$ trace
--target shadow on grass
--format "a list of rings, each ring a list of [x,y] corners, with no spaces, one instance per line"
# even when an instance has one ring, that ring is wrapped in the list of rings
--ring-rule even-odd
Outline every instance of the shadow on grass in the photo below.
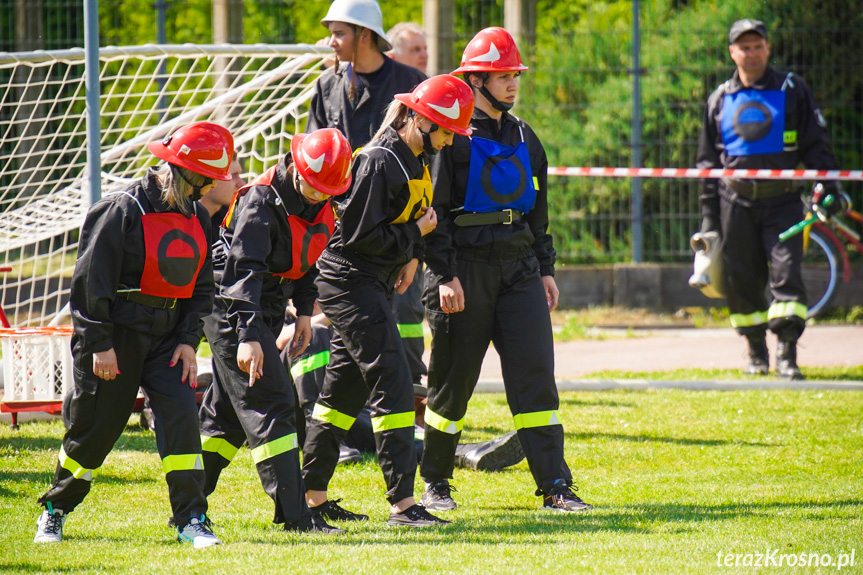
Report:
[[[30,562],[24,563],[0,561],[0,572],[5,573],[42,573],[49,572],[53,573],[74,572],[80,572],[81,570],[98,571],[104,569],[104,564],[100,562],[83,565],[78,564],[74,565],[45,567],[47,566]]]
[[[743,441],[728,439],[700,439],[657,436],[646,435],[642,434],[638,435],[632,435],[609,433],[585,433],[565,432],[564,434],[567,440],[581,440],[602,438],[643,443],[653,442],[671,444],[684,445],[707,446],[740,445],[758,447],[776,447],[784,445],[779,443],[770,443]]]
[[[0,472],[0,498],[25,496],[19,491],[24,490],[23,484],[28,484],[40,486],[51,486],[54,476],[54,468],[42,472],[32,471],[6,471]],[[116,485],[126,484],[133,485],[140,485],[162,483],[165,476],[159,477],[130,476],[128,473],[122,477],[109,474],[99,474],[95,480],[95,484]],[[14,485],[21,485],[21,489],[17,491],[9,488]]]
[[[611,400],[604,400],[586,401],[575,399],[567,399],[561,398],[560,403],[561,409],[565,406],[580,407],[588,407],[593,406],[600,407],[623,408],[633,408],[638,407],[633,403],[620,402]]]
[[[354,547],[358,544],[384,547],[426,545],[489,545],[517,541],[522,545],[548,547],[572,543],[572,533],[596,533],[611,532],[623,534],[649,535],[654,533],[683,534],[697,530],[693,524],[744,520],[750,518],[779,519],[781,512],[794,512],[795,520],[812,521],[833,518],[824,514],[828,511],[848,506],[850,515],[857,516],[863,507],[863,499],[846,499],[835,501],[770,502],[742,505],[729,503],[717,505],[651,504],[600,507],[590,512],[570,514],[517,507],[482,507],[480,520],[474,517],[447,516],[454,521],[450,525],[417,529],[387,527],[380,519],[360,525],[347,524],[348,534],[339,536],[287,533],[282,531],[279,526],[240,520],[216,524],[216,532],[229,545],[277,545],[292,543],[313,546],[334,546]],[[123,545],[130,542],[141,543],[135,536],[97,536],[88,534],[85,526],[78,532],[68,534],[68,542],[74,543]],[[34,564],[0,563],[0,572],[4,572],[4,567],[14,567],[13,572],[42,572],[47,568]],[[172,533],[166,532],[165,538],[153,543],[167,547],[177,545]],[[90,566],[74,565],[75,570],[86,569]],[[800,515],[801,509],[811,512]],[[60,571],[73,569],[62,567]]]
[[[124,451],[157,452],[155,437],[153,433],[138,427],[128,426],[112,448],[112,451]],[[59,450],[62,443],[62,436],[21,436],[8,437],[3,439],[4,447],[23,452],[29,452],[51,450]]]
[[[467,443],[479,441],[483,441],[505,435],[514,430],[511,428],[504,428],[496,426],[487,426],[465,425],[463,429],[461,443]],[[474,434],[486,434],[491,436],[485,439],[465,439],[465,436],[470,437],[474,437]],[[511,419],[504,422],[507,423],[511,423]]]
[[[571,543],[572,532],[591,533],[609,532],[642,534],[663,533],[686,533],[695,530],[693,523],[722,522],[753,518],[778,517],[778,512],[811,509],[801,520],[808,521],[826,519],[822,512],[843,507],[854,507],[848,511],[856,516],[863,506],[863,500],[853,499],[827,502],[769,502],[745,505],[726,504],[718,505],[649,504],[626,506],[601,507],[591,512],[569,514],[556,512],[518,508],[485,508],[481,522],[471,518],[447,517],[454,521],[450,525],[412,530],[408,528],[381,528],[373,524],[366,528],[347,526],[348,534],[336,537],[320,537],[297,534],[284,534],[293,542],[311,545],[375,545],[384,546],[426,544],[452,545],[457,544],[485,545],[511,541],[521,541],[525,545],[549,546]],[[272,544],[273,532],[265,528],[260,534],[243,537],[242,542],[256,544]]]

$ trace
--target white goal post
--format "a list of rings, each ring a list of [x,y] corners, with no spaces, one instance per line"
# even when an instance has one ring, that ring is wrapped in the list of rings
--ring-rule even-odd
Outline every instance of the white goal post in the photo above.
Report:
[[[186,45],[103,47],[99,52],[102,189],[103,193],[141,175],[158,160],[146,150],[146,144],[163,137],[189,122],[207,120],[222,124],[233,133],[246,174],[258,174],[289,150],[291,137],[303,129],[313,86],[323,69],[322,60],[331,50],[308,45]],[[2,305],[13,326],[47,325],[68,301],[71,277],[77,252],[78,232],[88,207],[89,195],[84,178],[86,165],[85,50],[73,50],[0,53],[0,256],[0,268],[12,268],[2,276]]]

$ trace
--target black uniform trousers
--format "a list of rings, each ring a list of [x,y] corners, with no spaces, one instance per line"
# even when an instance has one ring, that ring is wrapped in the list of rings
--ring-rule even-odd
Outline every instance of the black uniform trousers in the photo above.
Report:
[[[407,357],[413,383],[417,384],[421,383],[421,378],[427,374],[427,369],[423,361],[424,345],[424,337],[422,325],[425,311],[422,302],[424,278],[420,265],[417,269],[414,279],[404,294],[394,293],[393,300],[393,312],[400,332]]]
[[[801,220],[803,216],[803,208],[798,194],[790,192],[773,198],[754,200],[741,198],[726,190],[721,190],[720,203],[724,262],[727,285],[727,299],[733,325],[741,335],[762,332],[768,328],[775,333],[785,333],[794,340],[804,331],[807,299],[802,276],[803,235],[799,234],[784,242],[779,242],[778,235]],[[772,299],[769,303],[766,296],[768,281]]]
[[[335,331],[330,348],[330,357],[322,390],[308,425],[304,453],[303,476],[308,490],[325,491],[337,465],[340,444],[367,401],[370,406],[377,454],[387,488],[386,497],[391,504],[413,496],[417,461],[414,443],[414,412],[413,387],[405,353],[391,307],[392,284],[388,281],[346,265],[327,262],[322,259],[318,261],[321,272],[317,280],[320,307],[333,324]]]
[[[311,342],[304,352],[296,358],[290,358],[288,345],[282,352],[282,360],[292,377],[296,394],[297,405],[295,409],[297,429],[300,445],[304,445],[306,433],[306,422],[311,420],[316,402],[323,387],[333,332],[332,327],[313,323]],[[367,403],[360,412],[344,439],[344,445],[358,450],[363,453],[376,453],[376,445],[372,420],[371,409]],[[415,444],[418,462],[421,458],[423,446],[420,432],[415,429]],[[402,341],[406,342],[403,335]]]
[[[157,447],[166,476],[174,521],[181,529],[194,517],[199,517],[207,512],[207,502],[203,491],[204,477],[194,388],[181,381],[183,364],[169,365],[179,341],[174,333],[158,337],[114,325],[113,346],[121,373],[112,381],[101,380],[93,374],[93,354],[82,352],[81,341],[73,336],[73,358],[75,388],[66,411],[68,429],[64,437],[53,487],[38,500],[69,513],[83,500],[90,490],[91,482],[124,429],[133,410],[139,386],[147,397],[157,423],[155,431]]]
[[[432,336],[424,451],[420,474],[427,483],[452,478],[455,454],[468,404],[477,383],[483,359],[491,341],[501,358],[502,374],[508,403],[532,474],[539,490],[547,492],[558,478],[571,485],[572,475],[564,459],[564,433],[558,418],[559,401],[554,375],[553,337],[548,307],[537,261],[532,252],[519,254],[475,252],[459,249],[458,276],[465,293],[465,310],[447,315],[440,309],[438,277],[427,273],[425,302]]]
[[[261,345],[264,355],[263,376],[250,388],[248,374],[240,370],[237,361],[238,342],[235,337],[226,337],[219,335],[218,323],[225,322],[217,313],[205,318],[205,331],[213,353],[214,380],[204,396],[200,411],[201,431],[206,477],[206,494],[213,493],[221,471],[228,466],[240,447],[247,440],[263,487],[275,504],[274,522],[294,524],[311,514],[305,502],[305,490],[301,476],[295,420],[293,384],[281,360],[274,333],[268,329],[261,330]]]
[[[300,445],[305,445],[306,429],[306,422],[311,420],[316,402],[323,387],[327,364],[329,363],[330,345],[334,331],[331,326],[313,324],[311,341],[303,353],[296,358],[290,358],[288,345],[282,352],[282,361],[291,374],[296,394],[297,404],[295,409],[297,431]],[[371,410],[365,406],[344,438],[344,444],[363,452],[374,453],[376,449],[371,419]]]

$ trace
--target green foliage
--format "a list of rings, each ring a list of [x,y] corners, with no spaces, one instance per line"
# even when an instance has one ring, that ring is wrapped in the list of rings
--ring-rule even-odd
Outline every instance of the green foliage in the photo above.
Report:
[[[815,321],[819,324],[833,323],[848,324],[863,324],[863,306],[853,306],[851,307],[838,307],[831,309],[824,314],[818,317]]]
[[[572,312],[568,312],[565,317],[564,323],[560,328],[555,330],[554,335],[555,342],[563,342],[567,341],[588,339],[591,325],[585,321],[583,315]]]
[[[648,167],[693,167],[707,94],[734,72],[727,50],[727,31],[731,22],[742,17],[761,18],[769,25],[773,65],[801,75],[813,89],[829,123],[841,167],[857,170],[863,150],[863,108],[859,105],[863,76],[853,62],[860,49],[863,12],[846,0],[778,0],[756,3],[746,0],[653,0],[640,3],[641,49],[640,53],[642,161]],[[551,166],[627,166],[632,163],[633,31],[632,0],[536,0],[536,44],[519,47],[530,69],[524,76],[516,112],[533,126],[546,147]],[[556,178],[550,179],[551,228],[563,263],[624,262],[631,258],[632,181],[622,178]],[[688,237],[698,224],[698,183],[692,180],[642,180],[645,254],[651,261],[680,261],[689,258]],[[313,43],[327,34],[321,24],[331,0],[247,0],[243,3],[245,43]],[[99,3],[102,44],[136,45],[156,41],[156,21],[153,0],[105,0]],[[167,30],[169,43],[211,43],[212,0],[175,0],[168,9]],[[473,33],[484,27],[503,24],[503,0],[455,0],[454,29],[442,38],[451,41],[456,61]],[[67,30],[69,46],[83,44],[83,21],[81,4],[55,6],[46,0],[46,47],[61,47],[53,44],[61,30]],[[385,30],[401,20],[422,21],[423,3],[419,0],[381,0]],[[857,205],[863,204],[863,184],[849,182],[846,187]],[[0,10],[0,30],[11,29],[13,10]]]
[[[863,87],[863,76],[849,72],[830,74],[825,70],[838,71],[838,54],[856,53],[863,16],[841,0],[818,3],[794,0],[755,4],[745,0],[685,2],[678,0],[641,1],[642,164],[649,167],[692,167],[707,94],[734,72],[727,50],[727,29],[732,21],[744,17],[763,18],[770,26],[774,65],[796,71],[808,80],[831,123],[841,165],[855,167],[859,164],[863,111],[853,103]],[[536,65],[524,80],[529,87],[520,105],[520,113],[531,123],[543,139],[552,166],[626,166],[631,164],[632,70],[631,44],[632,2],[544,1],[537,4]],[[608,238],[622,238],[628,246],[630,222],[613,215],[628,215],[632,189],[628,179],[577,178],[574,184],[563,185],[561,177],[550,180],[550,194],[564,204],[577,197],[578,210],[555,212],[550,226],[565,262],[618,261],[629,257],[629,250],[610,244]],[[643,180],[643,202],[645,217],[645,252],[652,261],[677,260],[687,257],[687,239],[698,224],[698,183],[678,180],[668,181]],[[860,186],[851,183],[852,196],[859,193]]]

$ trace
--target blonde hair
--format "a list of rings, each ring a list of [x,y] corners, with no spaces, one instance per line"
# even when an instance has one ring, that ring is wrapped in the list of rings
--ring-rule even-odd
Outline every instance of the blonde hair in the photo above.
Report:
[[[163,162],[155,168],[155,174],[161,189],[161,199],[172,207],[178,210],[187,217],[191,215],[194,201],[190,198],[194,190],[193,186],[202,186],[208,178],[191,170],[174,165],[167,162]]]
[[[411,116],[411,109],[406,106],[401,102],[397,100],[393,100],[388,106],[383,120],[381,126],[372,138],[369,143],[379,139],[390,126],[397,130],[402,128],[407,122]]]

